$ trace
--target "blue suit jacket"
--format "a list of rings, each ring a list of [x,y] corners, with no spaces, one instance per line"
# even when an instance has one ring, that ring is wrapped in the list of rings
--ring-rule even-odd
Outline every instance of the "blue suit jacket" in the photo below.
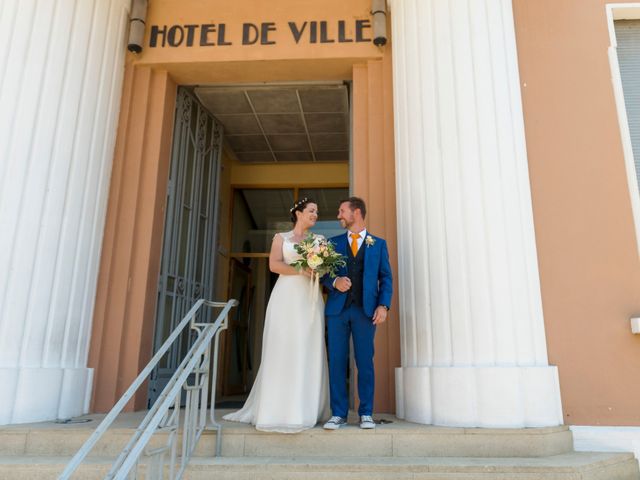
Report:
[[[367,245],[366,240],[360,248],[365,248],[363,284],[363,295],[362,304],[365,314],[372,317],[376,308],[381,304],[390,307],[392,295],[392,274],[386,241],[367,232],[367,236],[371,236],[375,241],[373,245]],[[346,292],[341,292],[333,287],[334,278],[326,275],[322,278],[322,282],[329,292],[324,312],[328,315],[338,315],[343,310],[347,296]],[[330,241],[334,243],[337,252],[347,256],[350,248],[347,233],[330,238]],[[337,271],[337,276],[348,276],[347,267],[343,267]]]

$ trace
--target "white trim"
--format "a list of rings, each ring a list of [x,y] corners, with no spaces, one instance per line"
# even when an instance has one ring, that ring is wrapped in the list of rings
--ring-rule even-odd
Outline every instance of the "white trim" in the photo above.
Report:
[[[606,4],[606,13],[611,46],[617,48],[617,43],[614,26],[614,21],[619,20],[633,20],[640,19],[640,2],[636,2],[634,3],[616,3]]]
[[[640,460],[640,427],[630,427],[624,426],[620,427],[602,426],[571,426],[570,428],[573,434],[574,444],[574,451],[581,451],[618,452],[632,452],[636,459]]]
[[[608,27],[611,45],[608,49],[608,54],[611,73],[611,77],[621,137],[630,198],[635,227],[637,249],[640,257],[640,191],[638,185],[628,121],[617,54],[617,42],[615,31],[614,21],[624,19],[640,19],[640,3],[633,3],[621,4],[606,4],[606,10]]]
[[[615,20],[621,20],[640,19],[640,2],[633,3],[614,3],[606,5],[607,13],[607,17],[611,16]]]

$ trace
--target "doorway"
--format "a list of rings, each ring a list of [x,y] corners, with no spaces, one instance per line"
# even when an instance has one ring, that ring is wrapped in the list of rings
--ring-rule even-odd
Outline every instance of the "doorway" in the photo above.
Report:
[[[220,367],[217,389],[218,407],[240,408],[251,389],[260,364],[265,313],[271,291],[278,277],[269,271],[268,258],[274,233],[291,229],[289,209],[298,198],[311,197],[318,201],[321,217],[326,218],[315,229],[329,237],[342,231],[334,217],[338,201],[349,194],[349,177],[348,168],[351,156],[350,125],[350,83],[341,81],[325,82],[200,86],[195,89],[195,93],[207,109],[224,125],[226,146],[224,166],[231,178],[222,202],[229,208],[226,237],[222,234],[218,249],[229,253],[219,261],[226,263],[226,289],[217,291],[227,298],[236,298],[241,302],[230,318],[228,330],[223,334],[219,362]],[[338,176],[331,176],[337,165],[343,168]]]

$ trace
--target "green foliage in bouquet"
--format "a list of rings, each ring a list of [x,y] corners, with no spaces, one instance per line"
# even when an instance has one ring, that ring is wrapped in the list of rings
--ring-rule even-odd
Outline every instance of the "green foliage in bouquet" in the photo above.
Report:
[[[323,237],[316,236],[310,232],[305,238],[295,245],[295,249],[302,258],[290,264],[298,270],[308,268],[318,275],[321,276],[328,274],[333,278],[339,268],[346,265],[345,257],[336,251],[334,244]]]

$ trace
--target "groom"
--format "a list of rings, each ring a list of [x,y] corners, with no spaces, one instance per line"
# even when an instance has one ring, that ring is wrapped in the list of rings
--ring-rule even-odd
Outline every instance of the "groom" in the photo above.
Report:
[[[374,338],[376,326],[386,321],[392,295],[392,277],[386,241],[368,233],[365,226],[366,208],[365,202],[356,196],[340,202],[338,217],[343,228],[348,229],[347,233],[331,238],[337,251],[346,257],[347,265],[339,270],[336,279],[325,276],[322,283],[330,290],[325,309],[328,338],[328,350],[332,417],[323,427],[328,430],[335,430],[346,424],[349,406],[347,387],[347,376],[350,336],[352,336],[358,376],[358,384],[360,427],[366,429],[376,428],[372,418],[374,389]]]

